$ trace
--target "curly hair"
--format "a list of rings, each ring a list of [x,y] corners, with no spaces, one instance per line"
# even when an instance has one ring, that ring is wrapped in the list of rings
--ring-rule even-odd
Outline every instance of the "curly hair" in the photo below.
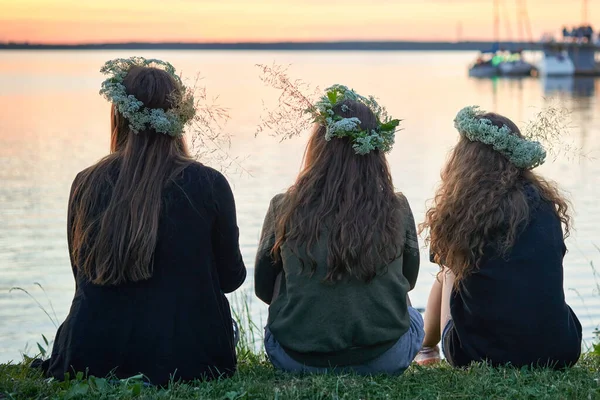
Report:
[[[420,232],[428,230],[426,241],[429,245],[435,263],[452,271],[456,277],[455,284],[459,282],[481,266],[485,251],[491,247],[500,255],[505,255],[513,246],[518,235],[526,226],[529,221],[531,211],[526,192],[526,186],[531,185],[539,194],[541,199],[553,205],[557,215],[564,227],[564,238],[568,236],[571,228],[570,205],[560,192],[555,183],[546,180],[529,170],[518,168],[490,146],[479,142],[471,142],[462,135],[460,140],[451,153],[448,161],[441,174],[441,184],[435,195],[432,206],[426,213],[425,221],[420,225]],[[479,117],[488,119],[498,127],[507,126],[513,134],[522,137],[520,130],[510,119],[494,113],[487,113]]]
[[[322,234],[327,235],[327,274],[324,282],[333,283],[349,276],[367,283],[377,275],[378,269],[388,264],[401,254],[404,238],[404,219],[403,204],[395,193],[387,161],[383,152],[376,150],[364,155],[356,155],[349,138],[334,138],[327,142],[325,136],[325,127],[316,124],[306,149],[304,167],[293,186],[288,189],[278,212],[275,233],[277,238],[271,253],[275,259],[280,259],[281,248],[285,242],[295,254],[300,254],[299,245],[306,249],[307,260],[313,273],[316,269],[315,258],[312,253]],[[346,118],[355,117],[360,119],[362,129],[375,129],[377,122],[376,117],[367,106],[355,101],[347,100],[333,108],[336,113]]]

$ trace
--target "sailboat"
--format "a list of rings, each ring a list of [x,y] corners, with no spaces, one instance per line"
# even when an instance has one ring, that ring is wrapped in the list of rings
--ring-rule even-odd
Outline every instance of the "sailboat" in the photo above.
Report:
[[[498,68],[501,75],[508,76],[530,76],[534,68],[533,65],[523,60],[521,51],[517,51],[510,54],[510,56],[504,61],[499,64]]]
[[[473,77],[484,78],[497,76],[499,73],[498,65],[501,63],[498,55],[499,27],[499,0],[494,0],[494,34],[495,44],[492,49],[480,53],[474,63],[471,64],[469,68],[469,76]]]
[[[510,54],[499,66],[500,74],[506,76],[529,76],[535,68],[533,65],[525,61],[521,50],[513,51]],[[522,40],[525,37],[523,24],[527,29],[528,35],[530,43],[532,40],[532,36],[527,9],[526,0],[517,0],[517,16],[518,14],[517,22],[519,30],[518,40]]]
[[[533,65],[525,61],[521,51],[512,52],[507,56],[498,52],[499,42],[499,12],[500,0],[494,0],[494,35],[496,44],[492,50],[481,52],[476,61],[469,67],[469,76],[474,77],[493,77],[498,75],[507,76],[529,76],[535,68]],[[525,18],[528,24],[525,0],[519,0],[520,12]],[[528,25],[529,33],[531,34],[530,29]]]
[[[469,76],[473,77],[482,78],[493,77],[498,75],[499,73],[498,65],[500,64],[500,57],[497,53],[497,49],[492,49],[487,51],[482,51],[473,64],[469,67]]]

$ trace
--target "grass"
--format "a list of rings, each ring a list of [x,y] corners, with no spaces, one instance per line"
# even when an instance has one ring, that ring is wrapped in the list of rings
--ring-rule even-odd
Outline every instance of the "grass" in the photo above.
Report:
[[[82,373],[65,382],[44,378],[40,371],[28,367],[31,360],[25,356],[23,362],[16,364],[0,364],[0,400],[25,399],[116,399],[217,399],[226,400],[251,399],[458,399],[600,399],[600,346],[593,347],[575,367],[563,371],[523,368],[494,368],[481,364],[475,364],[465,370],[456,370],[444,363],[437,366],[427,367],[412,366],[400,377],[377,376],[363,377],[352,374],[306,375],[294,375],[276,371],[260,351],[262,339],[261,329],[251,320],[248,298],[235,298],[234,302],[235,318],[240,329],[240,341],[238,345],[238,372],[234,377],[210,382],[195,382],[187,384],[173,382],[165,388],[159,388],[144,386],[141,375],[124,380],[111,380],[93,377],[85,378]],[[44,337],[44,345],[38,344],[41,358],[45,356],[48,343]]]
[[[91,377],[87,379],[81,373],[67,381],[61,382],[44,378],[39,371],[28,367],[30,359],[26,357],[20,364],[0,364],[0,400],[19,399],[124,399],[217,399],[226,400],[251,399],[445,399],[600,399],[600,355],[591,352],[582,357],[577,366],[562,372],[542,369],[492,368],[478,363],[465,370],[454,370],[445,363],[431,367],[412,366],[400,377],[375,376],[363,377],[352,374],[306,375],[294,375],[276,371],[259,350],[262,339],[261,330],[251,319],[247,299],[238,299],[234,300],[235,317],[242,335],[238,344],[238,372],[234,377],[210,382],[196,382],[185,384],[173,382],[168,387],[160,389],[143,385],[141,376],[119,381]]]
[[[27,399],[84,399],[215,399],[226,400],[251,399],[448,399],[600,399],[600,346],[593,347],[575,367],[563,371],[523,368],[494,368],[481,364],[475,364],[465,370],[456,370],[444,363],[437,366],[427,367],[412,366],[400,377],[377,376],[363,377],[352,374],[306,375],[296,375],[275,371],[261,351],[262,331],[251,319],[248,298],[233,298],[235,315],[240,331],[240,341],[238,345],[238,373],[231,378],[207,382],[179,383],[174,381],[165,388],[148,387],[143,384],[142,375],[124,380],[114,380],[92,377],[87,378],[81,373],[64,382],[44,378],[40,371],[28,367],[31,359],[25,356],[23,362],[16,364],[0,364],[0,400]],[[44,343],[38,345],[42,359],[46,355],[48,343],[44,337]]]
[[[81,375],[67,382],[49,381],[23,363],[15,365],[0,365],[0,399],[180,399],[407,399],[600,399],[600,357],[585,355],[577,366],[562,372],[536,369],[491,368],[484,365],[474,365],[466,370],[455,370],[444,364],[428,368],[413,366],[402,377],[362,377],[351,374],[333,375],[293,375],[275,371],[262,355],[240,358],[238,373],[233,378],[203,383],[199,382],[188,384],[173,383],[163,389],[144,387],[137,377],[111,384],[105,379],[84,379]]]
[[[431,367],[412,366],[400,377],[377,376],[363,377],[352,374],[306,375],[296,375],[275,371],[261,351],[262,331],[251,319],[248,298],[234,298],[235,317],[240,330],[240,341],[238,345],[238,372],[230,379],[185,384],[174,382],[162,389],[143,385],[141,376],[119,381],[92,377],[85,379],[82,373],[68,381],[60,382],[44,378],[39,371],[28,368],[29,358],[16,365],[0,365],[0,400],[19,399],[165,399],[215,399],[226,400],[251,399],[472,399],[600,399],[600,355],[593,352],[584,355],[576,367],[563,371],[540,369],[492,368],[482,364],[476,364],[465,370],[455,370],[445,363]]]

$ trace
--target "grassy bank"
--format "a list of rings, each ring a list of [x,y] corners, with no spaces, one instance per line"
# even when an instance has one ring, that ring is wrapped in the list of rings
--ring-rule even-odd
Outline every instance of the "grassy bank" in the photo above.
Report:
[[[238,346],[238,372],[233,378],[209,382],[197,382],[190,384],[173,383],[164,389],[143,386],[140,376],[116,382],[92,377],[86,380],[82,375],[65,382],[60,382],[44,378],[39,371],[29,368],[27,360],[18,364],[0,364],[0,400],[17,399],[179,399],[215,399],[226,400],[251,399],[448,399],[600,399],[600,331],[589,352],[583,356],[575,367],[562,371],[537,369],[493,368],[478,363],[465,370],[454,370],[445,363],[431,367],[412,366],[401,377],[362,377],[351,374],[331,375],[293,375],[275,371],[263,354],[257,354],[262,347],[262,329],[251,320],[248,295],[232,298],[234,315],[240,329],[240,342]],[[44,336],[43,342],[36,344],[42,355],[46,355],[51,346]],[[49,316],[45,309],[36,301],[42,310]]]
[[[136,378],[111,385],[104,379],[76,379],[63,383],[45,380],[39,373],[22,365],[0,365],[0,399],[224,399],[478,399],[600,399],[600,357],[589,354],[583,357],[577,366],[563,372],[509,368],[495,369],[480,365],[475,365],[467,370],[454,370],[444,364],[429,368],[411,367],[402,377],[361,377],[349,374],[321,376],[312,375],[296,376],[275,371],[262,357],[245,353],[240,360],[239,371],[233,378],[214,382],[189,384],[172,384],[166,389],[144,388]]]
[[[477,363],[466,370],[454,370],[444,363],[431,367],[412,366],[402,377],[362,377],[351,374],[332,375],[293,375],[275,371],[263,354],[256,354],[261,350],[262,330],[251,320],[248,299],[242,297],[234,300],[235,318],[240,329],[241,339],[238,345],[238,372],[233,378],[209,382],[197,382],[190,384],[173,383],[164,389],[143,386],[140,376],[116,382],[92,377],[86,380],[82,374],[66,382],[60,382],[44,378],[39,371],[29,368],[27,359],[20,364],[0,364],[0,400],[19,399],[218,399],[226,400],[245,399],[578,399],[600,399],[600,343],[593,346],[589,353],[583,356],[577,366],[562,372],[538,369],[491,368]],[[51,345],[45,340],[37,345],[42,355],[47,353]]]

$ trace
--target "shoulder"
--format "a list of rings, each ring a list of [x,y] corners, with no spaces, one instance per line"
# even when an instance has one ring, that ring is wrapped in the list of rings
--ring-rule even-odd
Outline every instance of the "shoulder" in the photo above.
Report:
[[[73,204],[77,202],[80,196],[78,196],[82,189],[81,185],[84,178],[82,178],[88,174],[91,167],[77,173],[75,177],[72,182],[69,195],[69,210]]]
[[[119,166],[119,158],[114,154],[110,154],[94,164],[80,171],[75,177],[73,181],[73,186],[85,183],[85,182],[99,178],[103,181],[110,179],[116,179],[119,171],[118,164]]]
[[[540,193],[538,188],[537,188],[532,184],[529,183],[524,185],[523,191],[527,200],[528,206],[529,204],[530,209],[534,210],[538,208],[541,204],[543,200]]]
[[[524,187],[525,193],[530,210],[530,220],[537,220],[542,223],[551,224],[558,224],[560,227],[560,220],[556,210],[556,207],[554,203],[546,199],[544,199],[539,191],[535,186],[529,184]]]
[[[86,168],[77,173],[72,183],[72,188],[75,188],[93,174],[98,168],[100,164],[101,163],[97,163]]]
[[[89,168],[86,169],[81,171],[77,173],[72,182],[71,187],[71,191],[70,189],[71,196],[75,193],[76,189],[80,186],[84,178],[82,178],[88,174],[89,174]]]
[[[73,181],[74,184],[77,183],[81,182],[84,178],[86,176],[90,175],[95,169],[96,165],[92,165],[78,172],[75,177]]]
[[[536,223],[536,225],[546,227],[543,229],[548,229],[553,228],[558,229],[562,229],[561,221],[558,214],[555,206],[552,202],[545,200],[540,200],[536,206],[531,208],[530,220]]]
[[[111,155],[88,167],[77,173],[72,182],[69,195],[68,209],[70,211],[84,199],[88,199],[94,204],[94,208],[98,210],[109,202],[113,192],[114,185],[118,176],[118,166],[114,161],[117,159]]]
[[[401,215],[401,221],[403,222],[403,226],[406,233],[406,240],[405,244],[408,248],[415,249],[418,253],[418,239],[414,217],[409,203],[406,197],[402,193],[398,192],[396,195],[399,203],[398,210]]]
[[[398,199],[398,204],[402,207],[406,207],[410,208],[409,202],[404,194],[400,192],[396,192],[395,194],[397,199]]]
[[[113,157],[108,156],[98,162],[84,169],[77,173],[72,182],[71,189],[71,197],[83,189],[88,186],[98,186],[107,185],[111,178],[114,178],[116,168]],[[106,186],[102,191],[107,190]]]
[[[407,217],[410,219],[414,219],[410,205],[408,200],[404,194],[400,192],[396,193],[397,202],[397,206],[398,212],[400,212],[405,218]]]
[[[232,191],[229,183],[226,177],[222,173],[215,169],[204,165],[193,160],[191,163],[184,168],[180,175],[181,184],[183,189],[187,192],[198,192],[202,194],[212,194],[225,192],[229,193]]]
[[[190,161],[172,180],[164,194],[168,198],[181,196],[196,205],[201,205],[209,209],[218,208],[222,205],[228,205],[235,201],[232,190],[226,177],[219,171],[195,161]]]
[[[226,181],[225,177],[222,173],[215,169],[204,165],[196,161],[192,161],[183,169],[182,173],[184,181],[196,182],[201,181],[209,182],[222,181]]]
[[[286,196],[285,193],[280,193],[276,195],[270,200],[269,205],[268,213],[277,215],[283,204]]]
[[[270,204],[273,207],[278,207],[282,205],[285,199],[286,194],[284,193],[280,193],[276,195],[271,199]]]

